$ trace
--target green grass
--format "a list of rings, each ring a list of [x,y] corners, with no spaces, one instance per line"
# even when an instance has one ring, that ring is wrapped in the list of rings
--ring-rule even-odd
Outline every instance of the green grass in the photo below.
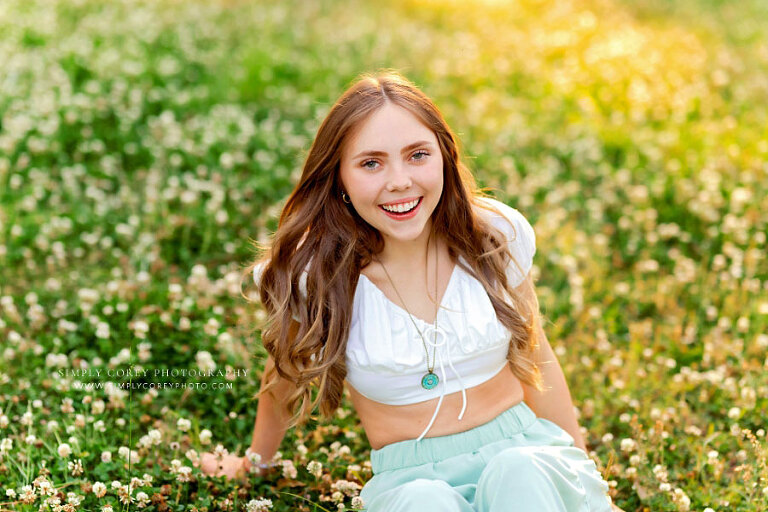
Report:
[[[238,485],[202,476],[193,457],[219,444],[241,454],[250,442],[264,353],[256,330],[264,311],[239,297],[240,270],[253,256],[252,241],[267,241],[283,201],[296,182],[314,133],[334,100],[358,74],[385,66],[399,69],[433,97],[460,138],[465,157],[480,183],[527,215],[536,229],[538,248],[534,269],[548,336],[566,373],[591,455],[611,485],[614,502],[627,511],[767,510],[768,476],[766,457],[768,282],[766,243],[768,164],[768,13],[763,2],[588,0],[584,2],[450,2],[399,0],[386,5],[367,1],[355,9],[334,1],[252,4],[248,2],[35,2],[10,0],[0,17],[0,270],[0,510],[38,510],[44,498],[21,504],[22,489],[42,474],[59,490],[82,497],[78,510],[126,509],[111,482],[132,483],[152,501],[145,510],[244,510],[249,500],[271,499],[275,510],[337,510],[337,500],[351,508],[353,495],[333,496],[340,479],[363,484],[370,477],[369,446],[347,399],[335,420],[290,431],[281,447],[283,459],[297,467],[296,479],[277,474]],[[154,395],[143,388],[124,395],[76,389],[64,369],[191,368],[205,351],[218,369],[246,369],[249,374],[234,378],[136,378],[137,382],[207,382],[206,390],[163,389]],[[193,469],[188,483],[171,469],[173,459]],[[323,463],[320,479],[305,470],[311,459]],[[107,485],[106,495],[98,498],[90,488],[97,480]],[[139,459],[129,465],[119,448],[134,449]],[[73,447],[68,458],[56,453],[62,442]],[[209,445],[200,441],[203,428],[213,432]],[[176,425],[179,418],[192,420],[188,432]],[[82,475],[67,465],[80,458]],[[159,444],[144,443],[155,429]]]

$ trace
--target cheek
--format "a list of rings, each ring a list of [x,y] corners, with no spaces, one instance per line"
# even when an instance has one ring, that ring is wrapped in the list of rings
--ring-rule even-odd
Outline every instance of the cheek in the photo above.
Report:
[[[443,174],[444,176],[443,166],[442,162],[436,162],[430,167],[428,175],[429,184],[434,187],[442,187],[443,183]]]
[[[354,180],[355,179],[349,181],[348,189],[348,193],[353,197],[356,202],[365,204],[374,201],[378,197],[379,191],[375,182],[375,180],[365,179],[360,179]]]

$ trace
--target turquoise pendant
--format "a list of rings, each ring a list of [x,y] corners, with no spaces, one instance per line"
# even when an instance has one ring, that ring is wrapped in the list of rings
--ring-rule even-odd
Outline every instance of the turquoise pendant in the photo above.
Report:
[[[437,375],[433,372],[429,372],[422,377],[421,384],[424,389],[429,390],[433,389],[438,385],[439,379]]]

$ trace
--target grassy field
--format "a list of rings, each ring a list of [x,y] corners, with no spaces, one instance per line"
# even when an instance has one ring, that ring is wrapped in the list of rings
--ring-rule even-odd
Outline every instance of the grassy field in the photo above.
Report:
[[[523,212],[536,229],[538,248],[534,266],[547,333],[566,374],[590,451],[609,484],[615,503],[628,511],[768,511],[768,358],[768,263],[765,258],[768,217],[768,4],[762,0],[727,2],[716,0],[449,1],[313,2],[92,1],[3,0],[0,8],[0,510],[98,511],[339,510],[352,508],[356,490],[370,478],[369,445],[347,400],[332,422],[313,422],[288,434],[281,448],[282,471],[238,485],[201,475],[196,458],[217,445],[241,455],[250,442],[264,353],[259,341],[260,305],[240,297],[242,269],[255,256],[253,242],[267,240],[320,122],[336,98],[359,73],[386,67],[399,69],[435,100],[462,141],[463,153],[480,184]],[[213,376],[189,375],[200,368],[221,373]]]

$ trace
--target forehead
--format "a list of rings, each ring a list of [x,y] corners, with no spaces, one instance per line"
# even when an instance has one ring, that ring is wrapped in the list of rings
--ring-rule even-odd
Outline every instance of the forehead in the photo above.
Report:
[[[345,149],[345,153],[351,156],[357,152],[365,150],[397,150],[417,140],[424,140],[437,143],[437,139],[433,131],[428,127],[416,116],[406,109],[388,102],[385,106],[376,110],[356,127],[350,134]]]

